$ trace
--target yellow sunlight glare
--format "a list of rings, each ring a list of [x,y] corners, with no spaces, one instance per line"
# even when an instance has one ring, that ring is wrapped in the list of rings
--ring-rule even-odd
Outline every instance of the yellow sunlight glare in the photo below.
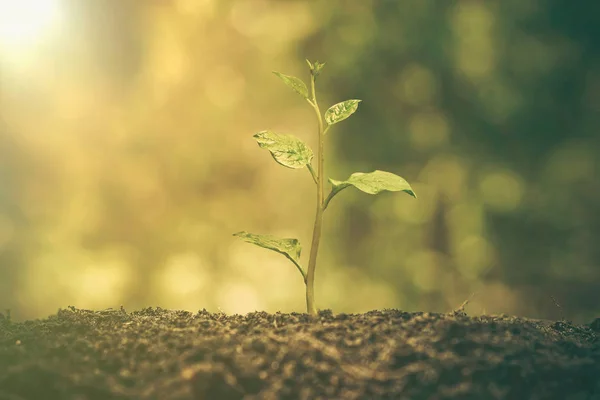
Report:
[[[30,47],[35,45],[40,41],[49,33],[59,20],[61,12],[60,7],[60,0],[0,0],[0,52],[7,52],[14,56],[15,51],[19,53],[30,50]]]

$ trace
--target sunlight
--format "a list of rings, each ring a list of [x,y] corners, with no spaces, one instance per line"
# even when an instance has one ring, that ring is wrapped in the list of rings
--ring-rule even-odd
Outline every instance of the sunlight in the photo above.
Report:
[[[41,40],[49,33],[59,20],[61,13],[59,0],[0,0],[0,51],[20,52],[27,50]]]

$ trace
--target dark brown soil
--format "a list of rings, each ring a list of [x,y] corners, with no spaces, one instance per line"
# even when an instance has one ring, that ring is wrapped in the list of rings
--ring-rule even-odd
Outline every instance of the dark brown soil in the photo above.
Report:
[[[461,312],[446,314],[409,313],[393,310],[374,311],[364,314],[338,314],[323,310],[315,320],[304,314],[270,314],[263,312],[229,316],[202,311],[195,313],[150,308],[130,313],[123,310],[88,311],[70,307],[46,319],[16,323],[0,313],[0,400],[108,399],[348,399],[561,399],[600,399],[600,319],[585,327],[563,322],[543,321],[503,316],[470,317]]]

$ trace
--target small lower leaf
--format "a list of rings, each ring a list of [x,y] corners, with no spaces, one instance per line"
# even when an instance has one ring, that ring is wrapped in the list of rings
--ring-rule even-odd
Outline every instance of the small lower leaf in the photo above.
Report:
[[[302,168],[311,163],[313,156],[312,150],[301,140],[291,135],[281,134],[266,130],[256,133],[253,137],[257,140],[259,147],[269,150],[276,162],[286,167],[295,169]]]
[[[262,235],[249,233],[245,231],[241,231],[232,235],[240,238],[246,242],[274,251],[283,255],[295,264],[299,271],[302,275],[305,282],[306,282],[306,274],[299,264],[299,260],[301,255],[301,247],[300,243],[297,239],[289,238],[279,238],[269,235]]]
[[[383,191],[403,191],[416,198],[416,195],[407,181],[399,176],[389,172],[377,170],[370,173],[362,173],[360,172],[354,173],[345,181],[329,180],[333,187],[329,195],[325,201],[324,207],[326,208],[330,200],[338,193],[349,186],[353,186],[362,191],[369,194],[377,194]]]

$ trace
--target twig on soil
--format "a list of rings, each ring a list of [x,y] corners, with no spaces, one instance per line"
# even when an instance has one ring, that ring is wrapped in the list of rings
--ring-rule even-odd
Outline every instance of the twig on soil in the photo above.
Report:
[[[555,298],[554,296],[550,295],[550,297],[555,305],[559,310],[560,311],[561,321],[565,321],[563,308],[561,306]]]
[[[469,298],[464,301],[458,308],[454,309],[452,313],[456,315],[457,314],[466,314],[464,311],[464,310],[466,306],[474,296],[476,293],[477,292],[473,292],[469,297]]]

